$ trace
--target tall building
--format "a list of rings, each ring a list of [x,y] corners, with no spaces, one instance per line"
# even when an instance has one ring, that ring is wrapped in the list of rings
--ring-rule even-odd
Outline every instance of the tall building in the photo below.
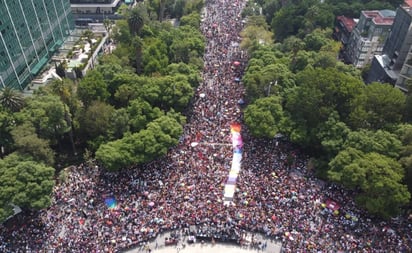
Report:
[[[382,53],[383,47],[395,17],[395,12],[391,10],[381,10],[379,11],[362,11],[358,22],[354,29],[353,29],[345,49],[345,61],[351,63],[356,67],[361,68],[370,63],[374,55]]]
[[[116,13],[118,8],[122,4],[122,0],[70,0],[72,12],[75,20],[76,24],[80,26],[87,25],[88,23],[101,22],[105,19],[118,19],[120,16]]]
[[[341,41],[341,42],[345,47],[347,45],[348,41],[353,30],[359,20],[357,19],[350,18],[342,15],[343,16],[337,16],[336,20],[335,21],[335,25],[333,35],[336,40]]]
[[[0,87],[4,87],[8,86],[23,90],[27,85],[41,70],[51,58],[52,55],[63,42],[70,33],[74,26],[71,15],[69,0],[27,0],[23,1],[9,0],[0,0]]]
[[[412,47],[411,49],[412,41],[412,0],[407,0],[405,4],[397,9],[395,19],[392,26],[391,31],[383,49],[383,55],[376,55],[373,60],[371,68],[368,77],[368,82],[378,81],[381,82],[388,82],[405,91],[407,91],[406,82],[412,79]]]

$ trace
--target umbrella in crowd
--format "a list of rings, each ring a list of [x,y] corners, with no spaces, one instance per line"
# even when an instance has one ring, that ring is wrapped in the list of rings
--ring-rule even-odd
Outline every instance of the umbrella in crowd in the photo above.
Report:
[[[117,204],[116,199],[113,197],[109,197],[105,199],[105,203],[106,205],[109,209],[113,209],[116,208]]]

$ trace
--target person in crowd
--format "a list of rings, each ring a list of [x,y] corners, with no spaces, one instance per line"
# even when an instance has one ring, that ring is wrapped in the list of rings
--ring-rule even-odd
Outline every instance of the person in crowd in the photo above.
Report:
[[[243,147],[244,157],[236,185],[233,205],[224,205],[223,196],[224,185],[227,180],[233,152],[232,147],[223,145],[205,145],[201,143],[230,143],[230,123],[241,121],[242,116],[239,101],[243,101],[245,91],[240,82],[247,61],[245,53],[239,48],[240,40],[239,34],[244,24],[239,16],[247,1],[207,0],[201,29],[207,40],[204,56],[203,83],[197,88],[193,108],[180,143],[161,159],[116,173],[110,173],[97,166],[90,167],[84,164],[70,169],[68,179],[55,187],[53,203],[50,208],[37,214],[28,215],[23,225],[14,227],[0,226],[0,252],[44,252],[50,249],[56,252],[116,252],[135,247],[141,247],[162,233],[173,231],[182,232],[195,242],[195,236],[201,234],[219,241],[244,241],[245,231],[259,234],[282,243],[283,252],[412,252],[411,226],[407,222],[398,224],[387,222],[373,224],[362,211],[357,209],[350,195],[335,185],[328,185],[315,178],[306,167],[308,159],[287,141],[275,140],[257,141],[250,136],[246,127],[242,126]],[[332,199],[341,205],[340,214],[351,213],[350,217],[335,214],[322,204],[328,199]],[[199,229],[198,234],[188,233],[193,226]],[[106,204],[108,198],[112,201],[110,207]],[[193,141],[201,144],[192,147]],[[261,248],[267,248],[266,241]],[[295,162],[290,164],[291,156]]]

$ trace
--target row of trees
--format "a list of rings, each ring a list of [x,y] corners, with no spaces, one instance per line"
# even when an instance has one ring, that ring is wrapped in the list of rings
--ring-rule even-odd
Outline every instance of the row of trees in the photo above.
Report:
[[[242,43],[243,49],[248,50],[250,57],[249,63],[243,78],[249,104],[244,112],[245,122],[254,136],[261,138],[273,138],[280,133],[304,149],[313,157],[312,161],[319,176],[325,179],[336,182],[353,191],[358,204],[373,214],[386,218],[398,214],[409,202],[412,189],[412,167],[410,161],[411,132],[410,117],[412,108],[405,105],[411,98],[388,84],[374,83],[366,86],[362,81],[360,72],[352,66],[345,65],[337,60],[339,44],[331,39],[332,30],[322,29],[321,25],[303,36],[296,30],[294,35],[284,38],[282,43],[270,43],[266,40],[262,40],[270,31],[267,24],[260,25],[263,17],[249,17],[247,25],[242,34],[248,43]],[[250,31],[261,31],[258,36]],[[274,34],[279,30],[273,29]]]
[[[332,28],[335,16],[344,15],[354,18],[359,18],[361,10],[367,10],[396,9],[404,0],[392,0],[388,1],[376,0],[352,0],[348,1],[336,0],[327,0],[323,1],[315,0],[294,0],[290,1],[278,0],[257,0],[255,1],[250,1],[244,11],[243,16],[258,15],[262,11],[263,15],[275,34],[277,40],[281,41],[292,35],[296,36],[303,37],[310,33],[317,28]]]
[[[24,209],[37,210],[48,206],[55,179],[55,168],[71,164],[72,160],[67,158],[77,157],[79,153],[92,154],[107,170],[115,170],[150,161],[165,154],[170,147],[177,144],[182,133],[185,120],[184,113],[201,79],[200,71],[203,66],[202,57],[204,49],[204,39],[199,30],[201,1],[184,1],[174,4],[181,4],[181,18],[179,27],[169,22],[161,22],[170,10],[168,1],[139,3],[134,9],[123,9],[125,19],[119,20],[113,28],[111,36],[116,42],[117,49],[110,55],[104,55],[99,60],[100,64],[76,82],[66,79],[54,81],[36,91],[33,96],[24,98],[17,91],[7,88],[0,91],[0,145],[1,149],[0,172],[0,222],[13,213],[13,204]]]

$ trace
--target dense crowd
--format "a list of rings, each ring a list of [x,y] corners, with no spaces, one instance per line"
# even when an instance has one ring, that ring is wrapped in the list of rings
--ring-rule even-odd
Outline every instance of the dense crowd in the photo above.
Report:
[[[412,227],[405,219],[398,222],[372,222],[361,211],[357,210],[349,194],[335,186],[326,184],[315,178],[307,168],[307,159],[288,142],[276,139],[270,140],[257,140],[248,135],[247,129],[243,128],[244,154],[233,205],[223,205],[223,186],[227,179],[232,159],[232,147],[220,144],[230,142],[230,122],[241,122],[241,101],[244,95],[244,89],[239,81],[247,59],[239,47],[239,33],[243,25],[240,15],[245,1],[207,0],[201,28],[207,39],[204,61],[203,83],[197,89],[192,111],[179,144],[171,149],[167,156],[140,167],[132,168],[116,173],[106,172],[97,166],[84,165],[68,168],[68,179],[55,187],[52,207],[37,214],[27,215],[21,226],[0,226],[0,252],[42,252],[47,248],[52,252],[116,252],[140,245],[166,231],[183,230],[195,225],[205,226],[220,234],[229,231],[233,234],[241,234],[244,230],[263,234],[282,243],[284,252],[412,252]],[[324,204],[329,198],[340,204],[339,213],[330,211]]]

